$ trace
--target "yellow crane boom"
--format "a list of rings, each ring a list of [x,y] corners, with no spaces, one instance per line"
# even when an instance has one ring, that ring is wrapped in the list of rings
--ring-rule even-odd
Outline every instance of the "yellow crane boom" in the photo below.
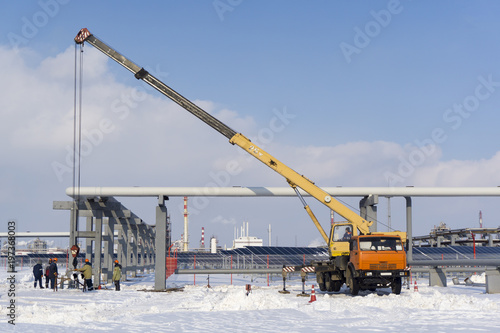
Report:
[[[363,218],[316,185],[307,178],[301,175],[272,156],[243,135],[233,130],[223,123],[196,105],[156,78],[143,68],[137,65],[90,33],[87,28],[80,30],[74,40],[79,44],[86,42],[90,44],[133,73],[137,79],[141,79],[216,130],[228,138],[230,143],[238,146],[284,177],[293,189],[294,188],[302,201],[306,210],[325,241],[328,244],[329,238],[309,207],[305,202],[296,187],[301,189],[357,227],[362,234],[369,234],[369,227],[373,222],[368,221]]]

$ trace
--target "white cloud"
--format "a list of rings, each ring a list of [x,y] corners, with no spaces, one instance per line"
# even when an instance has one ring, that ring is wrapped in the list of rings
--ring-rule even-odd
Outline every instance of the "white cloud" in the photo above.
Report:
[[[44,59],[37,67],[30,67],[23,60],[31,56],[31,51],[27,49],[20,49],[16,51],[0,48],[0,59],[8,64],[0,81],[0,88],[3,92],[3,97],[0,101],[2,120],[0,128],[4,137],[9,143],[8,147],[4,146],[1,152],[5,154],[16,150],[28,150],[39,149],[43,150],[60,149],[72,138],[73,119],[73,67],[71,62],[73,57],[71,48],[53,58]],[[94,57],[91,53],[90,58],[93,62]]]
[[[416,170],[414,180],[418,186],[461,186],[465,187],[484,186],[500,186],[500,175],[498,171],[500,168],[500,152],[498,152],[489,159],[458,161],[460,160],[442,161],[437,162],[432,165]]]

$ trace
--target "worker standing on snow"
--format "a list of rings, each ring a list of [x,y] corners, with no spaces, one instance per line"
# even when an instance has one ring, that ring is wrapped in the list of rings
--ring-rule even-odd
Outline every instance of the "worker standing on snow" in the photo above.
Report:
[[[116,291],[120,291],[120,286],[121,272],[122,266],[120,265],[118,260],[115,260],[115,265],[113,273],[112,279],[115,285],[115,289]]]
[[[43,285],[42,284],[43,268],[41,264],[43,262],[40,260],[38,260],[36,265],[34,265],[33,270],[33,274],[35,279],[34,284],[34,288],[38,287],[37,286],[37,282],[39,282],[40,289],[44,289]]]
[[[83,272],[84,277],[88,292],[93,290],[92,277],[92,267],[90,262],[89,259],[85,259],[85,263],[83,267],[79,269],[75,269],[75,271],[78,271]],[[85,288],[82,290],[85,291]]]
[[[56,291],[57,287],[56,288],[58,272],[57,265],[57,258],[53,258],[52,261],[52,262],[49,268],[49,275],[50,281],[51,283],[50,288]]]
[[[50,276],[49,278],[50,272],[50,266],[52,262],[52,259],[49,259],[48,264],[46,267],[45,272],[45,287],[48,288],[49,288],[49,284]]]

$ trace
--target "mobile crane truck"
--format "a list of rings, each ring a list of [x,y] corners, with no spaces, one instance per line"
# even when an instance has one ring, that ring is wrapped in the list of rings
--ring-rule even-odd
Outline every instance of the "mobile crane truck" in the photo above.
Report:
[[[364,219],[346,206],[316,185],[310,180],[287,166],[252,142],[242,134],[235,131],[156,78],[143,68],[137,65],[90,33],[88,29],[84,28],[80,30],[74,40],[78,45],[87,42],[133,73],[136,78],[142,80],[160,92],[229,139],[230,143],[238,146],[284,177],[288,183],[295,191],[305,209],[328,246],[329,252],[329,260],[313,261],[308,266],[310,272],[314,272],[321,291],[339,291],[344,283],[350,288],[351,294],[357,295],[360,290],[372,290],[391,287],[393,293],[397,294],[401,293],[402,278],[408,276],[406,253],[402,243],[406,240],[406,232],[370,232],[369,227],[374,223]],[[304,199],[299,188],[347,220],[333,225],[328,236]],[[298,271],[305,267],[297,266],[292,269]],[[346,235],[346,229],[351,230]]]

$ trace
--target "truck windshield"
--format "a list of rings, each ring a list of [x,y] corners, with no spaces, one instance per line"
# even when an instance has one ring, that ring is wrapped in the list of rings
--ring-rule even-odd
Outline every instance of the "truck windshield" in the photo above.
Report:
[[[352,225],[340,225],[334,227],[333,241],[348,241],[351,239],[352,235]]]
[[[404,250],[400,239],[391,237],[392,238],[377,237],[369,238],[361,238],[359,241],[360,246],[360,250],[370,251],[368,250],[377,251],[399,251]]]

